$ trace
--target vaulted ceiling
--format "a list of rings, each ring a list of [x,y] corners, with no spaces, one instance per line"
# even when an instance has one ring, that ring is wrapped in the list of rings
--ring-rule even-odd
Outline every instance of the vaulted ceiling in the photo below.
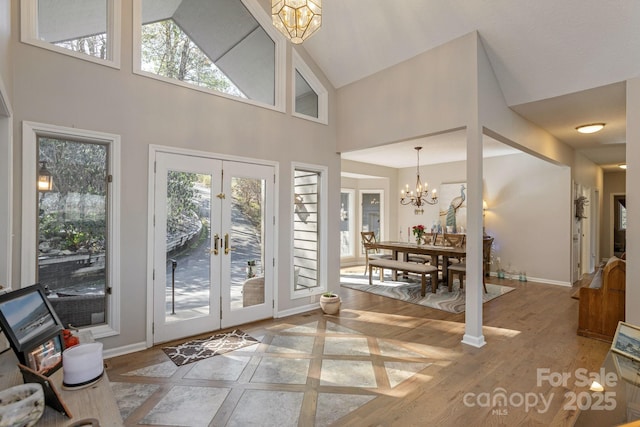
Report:
[[[636,0],[605,1],[601,0],[406,0],[323,0],[323,27],[303,45],[336,88],[341,87],[382,70],[473,31],[478,31],[507,103],[512,109],[603,166],[611,166],[624,161],[626,114],[625,80],[640,75],[640,37],[636,34],[640,24],[640,2]],[[577,134],[575,127],[582,124],[602,121],[608,124],[601,133],[590,135]]]
[[[606,167],[624,162],[626,137],[625,80],[640,75],[640,0],[629,0],[323,0],[323,27],[303,45],[334,86],[338,88],[375,73],[473,31],[478,31],[507,103],[514,111],[542,127],[595,162]],[[143,9],[143,21],[150,22],[171,17],[202,47],[211,46],[216,52],[207,52],[248,92],[260,80],[273,78],[260,72],[259,67],[245,65],[234,52],[241,48],[252,49],[269,38],[237,0],[146,0]],[[61,40],[70,38],[71,33],[82,33],[83,29],[69,25],[64,14],[55,14],[57,1],[41,0],[38,7],[50,8],[51,23],[40,23],[47,40]],[[95,30],[95,22],[104,22],[103,10],[95,17],[97,7],[103,0],[76,2],[76,13],[83,15],[82,21]],[[574,131],[577,125],[603,121],[608,124],[599,134],[583,135]],[[268,91],[254,94],[260,99],[274,95]],[[259,0],[268,8],[267,0]]]

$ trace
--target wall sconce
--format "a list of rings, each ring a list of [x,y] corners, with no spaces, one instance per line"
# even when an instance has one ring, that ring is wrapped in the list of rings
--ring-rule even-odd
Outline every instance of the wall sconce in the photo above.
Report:
[[[46,161],[41,161],[40,163],[41,165],[38,174],[38,181],[37,185],[38,191],[43,192],[48,192],[52,190],[53,184],[52,174],[48,170],[46,167]]]
[[[486,213],[487,208],[488,210],[488,206],[486,200],[483,200],[483,217]]]

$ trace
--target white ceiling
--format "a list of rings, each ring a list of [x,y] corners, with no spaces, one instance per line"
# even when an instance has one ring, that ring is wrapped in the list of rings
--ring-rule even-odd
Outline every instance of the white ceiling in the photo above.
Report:
[[[462,161],[466,160],[466,130],[461,130],[439,135],[411,140],[352,152],[342,153],[342,159],[396,168],[415,167],[417,163],[417,156],[415,147],[423,147],[420,151],[420,165],[426,165]],[[483,157],[494,157],[517,153],[520,151],[485,135],[483,141]]]
[[[520,114],[576,148],[596,163],[608,167],[624,161],[625,128],[626,124],[624,80],[640,75],[640,5],[639,0],[413,0],[324,0],[322,28],[303,45],[337,89],[473,31],[478,31],[508,105]],[[608,123],[603,132],[589,136],[576,134],[575,127],[581,124],[602,121]],[[378,149],[378,156],[391,157],[393,153]]]

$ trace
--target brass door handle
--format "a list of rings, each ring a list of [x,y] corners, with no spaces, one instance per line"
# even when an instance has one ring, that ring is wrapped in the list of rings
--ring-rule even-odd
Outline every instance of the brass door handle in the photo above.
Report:
[[[209,251],[211,252],[209,253],[213,253],[214,255],[218,255],[219,253],[218,244],[219,246],[219,240],[220,238],[218,234],[216,233],[214,236],[214,249]]]
[[[229,254],[230,251],[233,250],[230,246],[229,241],[229,234],[227,233],[225,233],[224,242],[225,250],[225,254]]]

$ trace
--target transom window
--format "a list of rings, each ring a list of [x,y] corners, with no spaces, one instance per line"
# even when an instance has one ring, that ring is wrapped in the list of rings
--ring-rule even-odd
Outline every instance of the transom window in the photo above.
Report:
[[[83,59],[119,68],[120,59],[120,28],[121,0],[22,0],[21,5],[22,32],[21,37],[23,42]]]
[[[293,116],[326,124],[328,123],[328,92],[297,52],[293,51],[293,87],[292,91],[293,95]]]
[[[269,33],[273,29],[265,30],[265,25],[256,17],[252,0],[228,0],[224,1],[198,0],[183,1],[167,0],[139,0],[135,3],[139,11],[136,20],[139,26],[139,42],[134,41],[134,50],[138,56],[135,62],[136,71],[147,76],[202,89],[271,106],[278,106],[277,82],[277,62],[280,61],[278,44]]]

